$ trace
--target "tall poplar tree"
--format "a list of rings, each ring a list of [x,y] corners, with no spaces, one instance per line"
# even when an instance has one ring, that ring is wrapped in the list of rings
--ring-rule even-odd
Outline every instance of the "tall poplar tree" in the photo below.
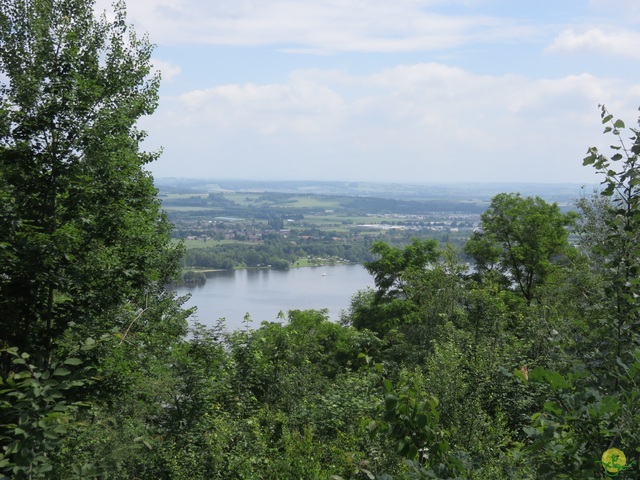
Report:
[[[176,274],[179,251],[169,243],[170,226],[161,210],[151,176],[145,167],[157,154],[141,152],[140,145],[146,134],[135,126],[139,117],[151,114],[157,106],[159,75],[151,73],[150,57],[153,49],[146,37],[139,37],[127,27],[124,3],[115,4],[113,20],[96,16],[92,0],[6,0],[0,9],[0,344],[46,355],[71,321],[90,334],[120,325],[123,331],[161,294],[165,283]]]

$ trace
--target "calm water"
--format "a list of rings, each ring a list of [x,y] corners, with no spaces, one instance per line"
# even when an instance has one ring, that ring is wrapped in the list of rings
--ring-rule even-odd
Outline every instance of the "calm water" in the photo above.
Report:
[[[339,265],[335,266],[298,268],[285,271],[263,269],[257,270],[241,270],[210,273],[204,285],[187,287],[182,285],[175,290],[180,296],[189,293],[193,296],[185,306],[197,306],[196,320],[206,325],[212,325],[220,318],[225,318],[228,330],[241,328],[243,319],[246,313],[250,314],[254,326],[258,326],[263,321],[277,321],[277,316],[280,311],[286,312],[292,309],[329,309],[329,316],[334,320],[338,320],[341,310],[348,308],[351,298],[357,291],[373,284],[373,279],[361,265]]]

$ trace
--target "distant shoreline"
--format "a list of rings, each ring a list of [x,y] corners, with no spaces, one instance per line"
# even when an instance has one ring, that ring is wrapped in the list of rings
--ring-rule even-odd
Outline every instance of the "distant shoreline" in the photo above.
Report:
[[[203,273],[206,274],[208,273],[225,272],[237,270],[272,270],[272,267],[235,267],[232,269],[195,268],[188,267],[183,268],[183,273],[190,271]],[[363,263],[355,262],[332,262],[313,264],[298,264],[298,262],[291,264],[290,269],[296,268],[323,267],[327,266],[344,265],[358,265]]]

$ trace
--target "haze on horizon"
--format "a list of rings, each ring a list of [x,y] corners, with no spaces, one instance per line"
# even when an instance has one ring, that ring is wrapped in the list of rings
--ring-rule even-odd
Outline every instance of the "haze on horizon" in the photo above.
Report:
[[[587,147],[594,145],[606,152],[611,139],[602,135],[598,105],[602,103],[629,126],[635,126],[640,102],[640,2],[633,0],[564,0],[560,2],[514,2],[506,0],[301,0],[234,0],[129,0],[129,20],[155,44],[154,64],[163,74],[160,103],[157,113],[140,124],[149,134],[145,149],[164,148],[161,159],[148,167],[156,177],[282,180],[330,180],[409,183],[459,182],[597,183],[593,168],[581,166]],[[96,9],[108,9],[110,0],[98,0]]]

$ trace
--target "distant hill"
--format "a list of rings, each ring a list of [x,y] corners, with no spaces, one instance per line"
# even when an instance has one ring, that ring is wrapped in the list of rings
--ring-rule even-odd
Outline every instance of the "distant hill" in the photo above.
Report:
[[[496,193],[509,192],[518,192],[526,196],[539,196],[550,202],[557,202],[564,206],[571,206],[580,195],[583,185],[574,183],[543,184],[527,183],[475,183],[413,184],[327,181],[273,181],[167,178],[155,178],[156,186],[167,193],[235,192],[272,192],[306,194],[373,197],[400,200],[444,200],[488,202]],[[596,186],[586,186],[585,191],[588,195]]]

